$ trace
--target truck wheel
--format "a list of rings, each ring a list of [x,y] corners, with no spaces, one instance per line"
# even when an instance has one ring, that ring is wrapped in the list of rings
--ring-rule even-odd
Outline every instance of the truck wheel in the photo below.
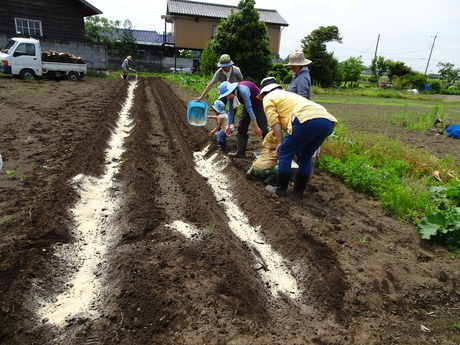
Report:
[[[35,78],[35,76],[36,76],[34,71],[30,69],[22,69],[20,73],[20,77],[22,80],[26,80]]]
[[[76,72],[69,72],[67,75],[67,80],[72,81],[78,81],[80,78],[79,74]]]

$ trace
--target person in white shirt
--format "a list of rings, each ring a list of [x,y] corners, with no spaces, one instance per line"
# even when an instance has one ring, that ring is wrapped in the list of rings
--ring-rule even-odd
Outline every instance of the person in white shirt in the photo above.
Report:
[[[127,79],[127,75],[129,70],[132,70],[129,65],[129,63],[132,59],[132,57],[131,56],[127,56],[124,60],[121,66],[123,72],[123,76],[122,76],[125,81]]]

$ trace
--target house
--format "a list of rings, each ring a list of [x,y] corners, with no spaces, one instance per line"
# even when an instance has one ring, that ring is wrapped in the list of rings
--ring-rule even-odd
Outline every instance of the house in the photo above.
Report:
[[[103,13],[85,0],[42,0],[38,1],[22,0],[1,0],[0,21],[0,47],[5,46],[10,37],[32,37],[40,40],[43,50],[53,50],[71,53],[84,59],[88,66],[88,70],[102,70],[107,69],[107,53],[104,46],[90,45],[85,42],[85,35],[84,18]]]
[[[84,0],[71,0],[73,1],[51,0],[34,1],[26,0],[2,0],[2,4],[0,14],[0,35],[7,39],[14,36],[26,36],[40,39],[85,42],[84,17],[101,14],[102,12]]]
[[[231,11],[238,12],[239,10],[236,6],[232,6],[184,0],[167,0],[167,16],[162,16],[165,21],[165,28],[167,23],[172,23],[173,29],[174,44],[177,49],[204,50],[208,41],[212,39],[221,20],[228,17],[231,13]],[[276,10],[262,9],[257,9],[260,15],[260,20],[264,22],[267,26],[268,32],[270,39],[270,48],[272,53],[278,57],[279,53],[282,28],[289,25]]]

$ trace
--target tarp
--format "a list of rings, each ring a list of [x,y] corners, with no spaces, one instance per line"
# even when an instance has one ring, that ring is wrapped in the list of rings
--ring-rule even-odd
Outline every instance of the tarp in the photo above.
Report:
[[[453,137],[459,139],[460,139],[460,125],[457,124],[453,124],[446,128],[446,135],[449,137]]]

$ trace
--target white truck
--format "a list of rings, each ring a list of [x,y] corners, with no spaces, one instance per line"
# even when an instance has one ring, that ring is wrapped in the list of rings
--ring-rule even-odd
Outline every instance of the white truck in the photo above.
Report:
[[[87,65],[82,60],[80,63],[68,62],[57,62],[43,61],[41,45],[39,40],[31,38],[12,38],[0,53],[0,72],[7,74],[18,75],[23,79],[35,78],[36,76],[40,76],[52,78],[65,78],[72,81],[77,81],[87,73]]]

